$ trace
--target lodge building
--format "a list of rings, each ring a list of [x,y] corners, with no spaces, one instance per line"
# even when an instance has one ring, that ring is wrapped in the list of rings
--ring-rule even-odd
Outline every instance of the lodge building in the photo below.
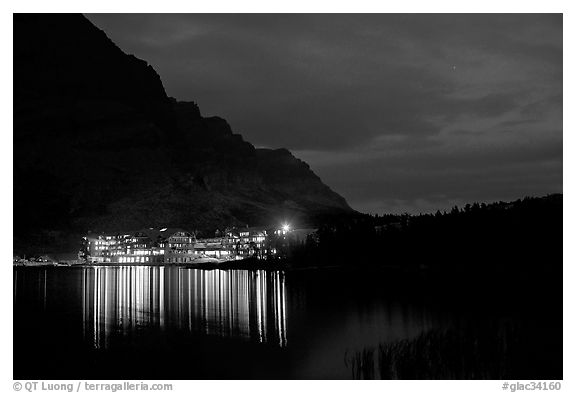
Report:
[[[86,261],[90,263],[139,263],[190,262],[195,258],[194,249],[195,238],[194,234],[178,228],[164,228],[157,230],[152,228],[124,234],[90,234],[85,237],[82,253]]]
[[[199,258],[215,258],[220,260],[241,259],[250,257],[263,258],[278,256],[286,246],[288,237],[297,238],[301,230],[294,230],[285,225],[281,229],[248,228],[217,230],[214,237],[210,238],[196,239],[195,233],[179,228],[145,229],[137,231],[119,234],[89,234],[83,238],[83,245],[78,257],[89,263],[184,263],[191,262]]]

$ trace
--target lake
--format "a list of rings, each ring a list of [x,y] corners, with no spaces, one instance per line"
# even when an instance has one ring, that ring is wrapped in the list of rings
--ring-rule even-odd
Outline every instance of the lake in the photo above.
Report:
[[[328,270],[293,271],[205,270],[173,266],[92,266],[78,267],[14,268],[14,379],[251,379],[349,379],[353,378],[448,379],[562,379],[562,313],[549,318],[524,312],[527,306],[537,315],[538,309],[521,296],[501,298],[478,296],[478,291],[458,293],[425,277],[409,277],[385,272]]]

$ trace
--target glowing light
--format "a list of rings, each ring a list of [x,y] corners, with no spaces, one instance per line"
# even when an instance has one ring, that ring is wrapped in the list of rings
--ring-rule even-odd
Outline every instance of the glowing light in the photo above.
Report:
[[[290,226],[287,224],[283,224],[282,229],[283,231],[288,232],[290,230]]]

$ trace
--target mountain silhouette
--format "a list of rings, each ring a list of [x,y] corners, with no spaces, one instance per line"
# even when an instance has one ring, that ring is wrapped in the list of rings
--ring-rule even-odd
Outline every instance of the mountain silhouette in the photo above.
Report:
[[[224,118],[203,116],[195,102],[179,102],[167,96],[159,75],[145,61],[126,54],[84,16],[77,14],[14,14],[14,217],[15,253],[40,248],[44,251],[75,247],[79,235],[89,231],[121,231],[145,227],[176,226],[208,232],[225,226],[272,225],[287,220],[300,225],[313,225],[328,216],[357,214],[342,197],[325,185],[306,163],[296,158],[286,149],[258,149],[234,132]]]

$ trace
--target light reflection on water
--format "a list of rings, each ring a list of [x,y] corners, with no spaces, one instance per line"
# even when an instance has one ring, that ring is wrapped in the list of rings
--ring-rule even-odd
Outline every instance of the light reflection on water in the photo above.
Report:
[[[131,266],[111,267],[97,266],[84,269],[82,275],[82,306],[84,339],[96,348],[107,348],[112,334],[128,335],[136,330],[154,328],[162,329],[171,328],[220,337],[238,337],[247,340],[277,345],[283,348],[287,343],[285,276],[283,272],[231,270],[168,269],[156,266]]]
[[[518,370],[548,367],[548,374],[557,369],[562,347],[561,334],[551,334],[548,320],[537,323],[499,317],[508,308],[497,303],[470,303],[470,296],[435,296],[436,284],[424,286],[391,275],[368,272],[332,272],[328,269],[320,271],[288,272],[199,270],[174,267],[116,266],[94,267],[14,268],[14,351],[16,379],[83,378],[87,379],[152,378],[265,378],[296,379],[383,378],[500,378],[519,375]],[[544,354],[552,344],[554,350],[535,363],[529,354],[535,345]],[[151,358],[163,360],[150,363]]]

